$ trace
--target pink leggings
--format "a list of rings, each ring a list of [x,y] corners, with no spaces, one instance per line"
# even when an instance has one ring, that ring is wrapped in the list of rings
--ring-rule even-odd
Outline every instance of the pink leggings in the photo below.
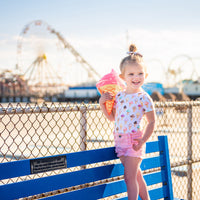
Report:
[[[114,133],[115,145],[115,150],[117,154],[118,157],[124,156],[128,156],[135,157],[143,158],[143,157],[145,153],[145,145],[143,145],[143,147],[137,151],[134,150],[132,146],[134,145],[132,144],[137,144],[137,141],[134,141],[134,139],[138,139],[142,137],[143,133],[140,131],[137,132],[133,134],[133,133],[124,134]]]

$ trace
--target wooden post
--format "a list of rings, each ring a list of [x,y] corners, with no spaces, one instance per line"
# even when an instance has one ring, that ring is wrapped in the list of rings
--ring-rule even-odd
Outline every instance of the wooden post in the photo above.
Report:
[[[86,106],[82,106],[80,110],[80,150],[83,151],[87,149],[86,139],[87,137],[87,117]]]
[[[188,199],[192,200],[192,106],[190,103],[189,106],[187,110],[187,130],[188,128],[187,133],[187,158],[188,162],[187,171],[188,187],[187,199],[190,200]]]
[[[83,151],[87,149],[87,115],[86,108],[87,110],[86,106],[82,106],[80,109],[80,150]],[[80,169],[86,169],[86,165],[82,165],[84,166],[80,166]]]

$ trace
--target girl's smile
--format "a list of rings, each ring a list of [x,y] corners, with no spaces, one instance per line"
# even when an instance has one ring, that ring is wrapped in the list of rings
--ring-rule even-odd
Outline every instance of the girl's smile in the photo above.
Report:
[[[139,82],[133,82],[135,81],[131,82],[135,85],[136,85],[140,84],[140,80]]]

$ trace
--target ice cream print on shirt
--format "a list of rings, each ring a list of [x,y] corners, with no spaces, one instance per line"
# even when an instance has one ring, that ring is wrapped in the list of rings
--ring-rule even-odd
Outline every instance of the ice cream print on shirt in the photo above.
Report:
[[[120,92],[116,95],[115,104],[116,113],[115,118],[115,133],[125,134],[130,133],[134,134],[135,133],[139,130],[140,130],[140,122],[142,118],[145,113],[153,110],[153,104],[152,100],[146,92],[140,92],[131,94],[127,94],[123,91],[121,92]]]

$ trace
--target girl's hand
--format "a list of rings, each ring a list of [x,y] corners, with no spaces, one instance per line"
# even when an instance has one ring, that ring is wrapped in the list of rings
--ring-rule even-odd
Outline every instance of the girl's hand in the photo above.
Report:
[[[113,97],[112,93],[106,92],[107,93],[102,93],[102,94],[99,100],[100,105],[106,104],[105,103],[106,101],[114,99],[113,98]]]
[[[140,139],[134,139],[135,142],[132,147],[133,147],[134,150],[137,151],[143,146],[145,142],[144,141],[141,137]]]
[[[108,114],[107,110],[106,109],[105,102],[109,100],[112,100],[113,99],[113,95],[111,93],[107,92],[105,93],[103,93],[100,98],[99,101],[99,102],[101,109],[106,117],[111,121],[114,121],[115,119],[115,109],[112,110],[111,114]]]
[[[142,137],[142,138],[135,139],[134,141],[136,141],[134,145],[133,143],[133,148],[135,151],[139,150],[142,146],[142,145],[146,143],[146,142],[152,134],[155,126],[155,112],[154,110],[146,113],[147,123],[148,121],[146,128],[146,129]]]

